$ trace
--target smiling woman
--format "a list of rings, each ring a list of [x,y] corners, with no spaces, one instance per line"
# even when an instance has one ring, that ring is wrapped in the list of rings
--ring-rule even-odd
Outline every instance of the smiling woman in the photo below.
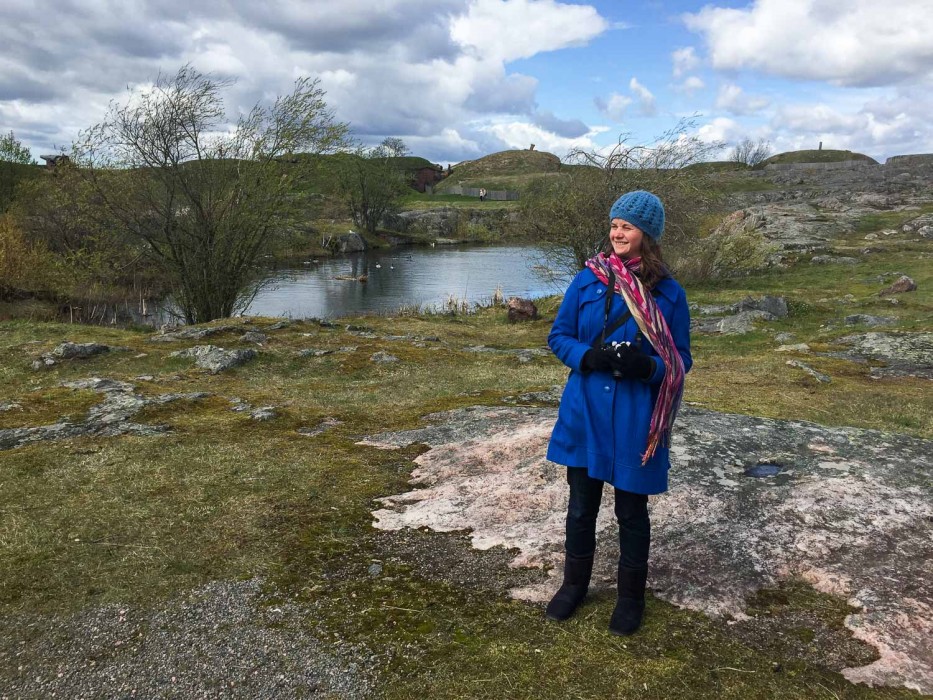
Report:
[[[547,342],[557,358],[571,369],[547,452],[547,459],[565,466],[570,490],[566,523],[564,576],[562,585],[547,607],[547,617],[559,621],[569,618],[583,601],[590,583],[596,546],[596,522],[605,482],[613,486],[619,530],[618,598],[608,629],[615,635],[631,635],[640,627],[643,613],[651,532],[646,496],[667,491],[670,436],[682,396],[684,376],[691,366],[688,306],[683,288],[664,270],[656,243],[664,231],[664,206],[655,194],[636,190],[620,197],[610,208],[610,249],[590,259],[568,288]]]

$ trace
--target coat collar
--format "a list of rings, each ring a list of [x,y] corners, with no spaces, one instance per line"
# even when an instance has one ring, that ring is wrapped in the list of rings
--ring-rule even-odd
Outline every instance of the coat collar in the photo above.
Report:
[[[674,303],[677,298],[680,286],[673,277],[668,276],[660,281],[656,286],[655,289],[658,294],[665,297],[669,302]],[[594,273],[588,268],[584,268],[585,277],[581,281],[581,288],[587,287],[595,283],[601,283]]]

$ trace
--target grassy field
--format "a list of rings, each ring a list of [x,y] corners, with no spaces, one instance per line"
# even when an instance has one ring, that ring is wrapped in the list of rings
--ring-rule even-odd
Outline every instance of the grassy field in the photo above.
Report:
[[[849,611],[844,602],[795,583],[750,602],[787,625],[764,640],[738,634],[728,625],[650,598],[644,631],[626,641],[608,636],[604,628],[614,601],[601,596],[565,626],[547,623],[539,607],[509,600],[504,590],[541,572],[508,569],[506,553],[472,551],[462,533],[382,533],[370,527],[376,498],[405,491],[418,448],[384,451],[354,445],[362,434],[415,427],[425,413],[482,403],[564,382],[567,370],[550,356],[523,365],[511,356],[464,352],[463,347],[481,344],[517,348],[543,346],[559,299],[541,300],[542,320],[510,327],[503,308],[488,308],[471,315],[348,318],[382,333],[440,337],[444,350],[364,337],[302,321],[275,332],[255,362],[218,376],[205,375],[168,353],[191,343],[149,343],[149,331],[16,321],[0,323],[0,403],[16,402],[21,408],[0,413],[0,429],[45,424],[70,416],[78,419],[100,396],[61,388],[60,382],[98,375],[132,382],[143,394],[206,391],[210,398],[149,408],[134,421],[170,425],[173,432],[155,437],[82,438],[31,445],[0,453],[0,618],[17,612],[58,616],[88,606],[117,602],[152,605],[211,580],[263,576],[271,590],[307,608],[308,623],[330,639],[362,645],[377,654],[384,698],[905,698],[917,695],[903,690],[854,686],[820,665],[821,649],[808,647],[813,630],[800,627],[800,616],[848,638],[841,621]],[[893,247],[854,266],[801,266],[771,274],[688,288],[691,301],[704,304],[734,302],[749,294],[780,293],[790,301],[791,317],[744,336],[695,336],[695,367],[687,379],[686,400],[712,409],[886,430],[933,438],[933,393],[922,379],[871,380],[863,366],[810,355],[805,361],[834,378],[827,386],[785,366],[771,333],[785,330],[817,349],[833,348],[835,339],[853,330],[837,321],[852,312],[896,315],[900,330],[933,328],[933,268],[915,251]],[[30,361],[65,339],[125,345],[129,350],[33,372]],[[893,270],[912,275],[920,287],[895,306],[877,296],[879,273]],[[229,409],[229,398],[280,407],[278,418],[262,424]],[[338,418],[343,424],[314,439],[296,432],[326,418]],[[354,351],[299,359],[297,349],[358,346]],[[381,349],[400,357],[400,363],[379,366],[368,358]],[[232,331],[209,341],[224,347],[246,347]],[[373,561],[384,567],[378,580],[366,574]],[[468,561],[466,581],[449,574]]]

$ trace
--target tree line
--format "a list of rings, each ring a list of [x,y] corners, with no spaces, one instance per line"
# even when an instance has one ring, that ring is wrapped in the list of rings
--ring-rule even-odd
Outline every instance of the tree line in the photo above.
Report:
[[[393,136],[372,149],[354,145],[349,124],[337,120],[317,79],[299,78],[290,93],[267,105],[258,104],[229,125],[223,95],[231,83],[185,65],[173,75],[159,75],[150,88],[111,104],[103,120],[81,133],[72,146],[69,165],[55,167],[47,177],[24,180],[0,205],[0,267],[0,295],[9,297],[26,288],[77,299],[100,298],[129,288],[154,297],[170,293],[186,323],[200,323],[233,315],[251,302],[261,280],[256,264],[291,231],[336,205],[361,229],[373,233],[408,188],[407,174],[396,165],[409,151],[402,140]],[[605,237],[607,210],[617,194],[630,189],[651,189],[663,198],[668,210],[668,240],[673,251],[684,250],[714,205],[713,191],[701,175],[686,169],[723,148],[689,135],[693,124],[688,119],[649,145],[632,145],[624,137],[607,153],[578,151],[571,155],[560,179],[538,181],[523,196],[523,211],[557,265],[578,269]],[[29,153],[11,134],[0,139],[0,168],[34,164]],[[322,156],[327,156],[333,198],[307,192],[321,182]]]

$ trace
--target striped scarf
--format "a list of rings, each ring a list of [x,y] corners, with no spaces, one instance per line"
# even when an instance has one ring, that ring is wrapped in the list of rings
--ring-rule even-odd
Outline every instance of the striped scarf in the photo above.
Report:
[[[651,418],[646,452],[642,456],[642,466],[653,456],[658,445],[669,447],[672,429],[680,404],[683,393],[685,372],[683,361],[676,348],[668,326],[653,297],[644,287],[636,274],[640,269],[641,258],[621,259],[614,253],[608,256],[601,252],[585,264],[603,284],[608,284],[610,267],[615,274],[615,291],[621,294],[639,329],[655,349],[667,368]]]

